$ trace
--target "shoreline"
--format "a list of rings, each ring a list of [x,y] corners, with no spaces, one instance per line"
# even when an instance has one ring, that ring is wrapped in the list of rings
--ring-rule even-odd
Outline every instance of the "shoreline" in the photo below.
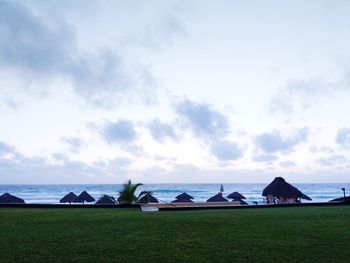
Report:
[[[94,209],[107,208],[111,209],[120,208],[133,208],[142,210],[142,207],[149,208],[156,208],[160,211],[173,211],[196,210],[223,209],[257,209],[272,208],[295,207],[310,207],[343,206],[349,206],[350,204],[349,202],[343,202],[325,202],[303,203],[281,204],[274,204],[252,205],[238,205],[233,202],[228,203],[226,202],[214,202],[209,204],[204,202],[190,203],[164,204],[30,204],[32,203],[24,204],[0,204],[0,208],[35,208],[33,209],[42,208],[54,209],[69,208],[77,208]]]

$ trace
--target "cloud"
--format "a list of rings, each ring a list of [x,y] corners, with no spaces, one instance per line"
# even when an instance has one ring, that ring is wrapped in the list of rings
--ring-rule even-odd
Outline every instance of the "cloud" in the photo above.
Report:
[[[218,111],[214,110],[209,104],[203,103],[198,103],[191,101],[187,99],[183,99],[176,104],[176,112],[180,115],[182,119],[189,128],[193,131],[195,135],[207,138],[221,137],[226,136],[229,132],[229,126],[228,122],[227,117]]]
[[[145,22],[134,27],[133,29],[136,34],[131,35],[129,34],[123,37],[121,41],[124,45],[155,49],[159,50],[165,45],[172,45],[180,37],[185,38],[189,37],[187,30],[182,20],[186,19],[189,13],[193,11],[192,5],[184,2],[178,3],[164,2],[152,7],[152,21]],[[135,9],[143,10],[150,7],[150,3],[145,5],[141,2],[134,2],[139,6]],[[143,15],[142,14],[135,14],[137,15]]]
[[[13,66],[39,72],[51,72],[57,70],[61,70],[70,59],[70,48],[74,47],[74,41],[73,32],[66,27],[61,28],[57,28],[47,25],[43,19],[36,15],[29,9],[18,3],[1,1],[0,6],[1,39],[0,46],[0,56],[2,65]]]
[[[226,161],[237,160],[243,156],[243,149],[239,145],[234,142],[224,139],[230,132],[229,122],[226,116],[222,113],[212,108],[211,104],[194,102],[186,98],[178,101],[175,106],[176,112],[179,116],[185,128],[189,128],[195,136],[197,138],[203,139],[205,143],[209,145],[210,151],[219,161]]]
[[[330,156],[325,158],[321,158],[316,161],[318,163],[324,166],[330,166],[346,164],[348,162],[345,156],[343,155],[332,155]]]
[[[69,160],[68,156],[66,154],[62,153],[53,153],[52,156],[56,161],[64,161]]]
[[[70,146],[70,151],[75,152],[79,151],[79,150],[84,144],[84,142],[82,138],[76,137],[62,137],[61,140],[62,141]]]
[[[281,161],[280,164],[281,167],[287,168],[296,166],[296,163],[293,161],[288,160],[286,161]]]
[[[162,143],[168,138],[173,140],[177,139],[177,134],[176,136],[175,130],[173,126],[167,123],[162,122],[158,119],[155,119],[149,123],[148,126],[150,133],[153,138],[154,139],[159,142]]]
[[[6,99],[4,102],[4,104],[13,110],[17,110],[19,107],[19,106],[16,102],[15,100],[11,99]]]
[[[288,81],[285,87],[280,90],[270,101],[269,108],[271,112],[281,112],[286,114],[290,114],[294,111],[296,107],[300,107],[304,109],[308,108],[317,102],[322,98],[332,95],[338,86],[336,83],[332,83],[321,77],[306,80],[300,79],[293,79]]]
[[[295,146],[307,140],[308,134],[309,132],[307,128],[302,128],[297,130],[294,134],[288,137],[285,137],[281,135],[280,131],[275,130],[269,133],[263,133],[259,135],[255,136],[254,141],[256,147],[266,153],[278,153],[276,152],[286,153],[294,151]]]
[[[141,70],[127,69],[123,59],[115,50],[105,47],[94,50],[83,50],[79,48],[74,29],[66,23],[48,20],[48,17],[40,16],[20,3],[0,1],[0,67],[16,70],[23,80],[30,74],[35,76],[30,80],[39,83],[44,79],[62,78],[68,80],[73,86],[75,93],[93,105],[106,107],[115,105],[115,101],[125,97],[136,98],[149,103],[155,101],[155,82],[147,67],[142,67]],[[47,85],[36,85],[36,88],[40,87],[45,90]],[[25,85],[24,89],[30,85]]]
[[[291,79],[287,81],[286,85],[277,92],[270,100],[267,106],[271,113],[279,112],[285,114],[290,115],[298,109],[307,109],[324,100],[333,97],[342,92],[347,92],[349,91],[350,75],[349,70],[345,68],[340,76],[334,80],[327,79],[322,76],[305,79]]]
[[[345,127],[340,129],[339,129],[336,136],[335,142],[340,146],[347,149],[350,148],[350,129],[349,127]]]
[[[330,147],[326,146],[316,146],[314,145],[310,147],[310,151],[314,153],[333,153],[334,151],[334,149]]]
[[[29,158],[23,157],[18,159],[0,159],[0,177],[2,182],[7,183],[18,183],[20,184],[24,182],[37,183],[63,183],[68,181],[78,183],[86,183],[93,178],[96,180],[100,176],[104,176],[104,171],[98,167],[77,161],[65,160],[60,164],[55,164],[49,163],[47,159],[36,157]]]
[[[126,167],[132,163],[132,162],[129,158],[121,157],[117,157],[115,158],[110,160],[97,162],[96,164],[97,164],[102,167],[109,167],[122,168]]]
[[[133,122],[129,120],[123,119],[121,119],[116,122],[111,122],[105,125],[102,130],[102,135],[106,142],[113,144],[115,143],[126,144],[133,142],[136,138],[137,134],[134,128]]]
[[[69,182],[74,183],[78,183],[115,182],[116,179],[120,181],[126,181],[127,167],[130,163],[129,159],[120,157],[105,161],[90,164],[83,162],[69,159],[68,156],[63,153],[55,153],[51,156],[57,161],[53,164],[48,158],[40,157],[28,157],[17,151],[12,146],[0,141],[0,181],[3,183],[13,183],[17,184],[30,183],[65,183]],[[4,156],[2,153],[6,153]]]
[[[223,161],[230,161],[240,159],[243,155],[243,151],[236,143],[225,140],[218,140],[211,143],[211,151],[218,160]]]
[[[11,146],[4,142],[0,141],[0,154],[4,154],[11,153],[15,152],[15,148]]]
[[[252,159],[255,162],[269,162],[269,163],[274,161],[278,159],[278,157],[276,155],[272,154],[266,154],[262,153],[264,154],[254,155]]]

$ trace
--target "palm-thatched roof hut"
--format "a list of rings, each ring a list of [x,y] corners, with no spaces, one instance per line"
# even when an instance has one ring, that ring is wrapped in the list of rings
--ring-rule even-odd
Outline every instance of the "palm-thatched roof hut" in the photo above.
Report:
[[[96,201],[95,200],[92,196],[85,191],[84,191],[73,201],[76,203],[92,202]]]
[[[175,197],[175,199],[194,199],[192,196],[184,192],[184,193],[181,194]]]
[[[148,194],[145,194],[142,198],[138,200],[138,203],[144,203],[142,204],[153,203],[159,203],[159,201],[150,193],[146,193]]]
[[[63,197],[60,201],[60,203],[70,203],[74,202],[74,201],[77,197],[77,195],[72,192],[69,193]]]
[[[4,194],[0,196],[0,203],[24,203],[26,202],[22,199],[18,197],[12,195],[8,193],[4,193]]]
[[[275,202],[275,198],[277,198],[279,203],[293,203],[297,202],[298,199],[304,199],[311,200],[311,198],[305,195],[298,189],[285,181],[285,179],[281,177],[276,177],[263,191],[262,196],[265,196],[269,201],[270,202]],[[273,201],[270,200],[273,199]]]
[[[243,199],[246,199],[243,195],[238,192],[234,192],[230,194],[227,196],[227,198],[232,199],[234,200],[232,201],[239,201]]]
[[[219,193],[208,199],[207,202],[228,202],[228,200],[227,199],[223,197],[221,192],[219,192]]]

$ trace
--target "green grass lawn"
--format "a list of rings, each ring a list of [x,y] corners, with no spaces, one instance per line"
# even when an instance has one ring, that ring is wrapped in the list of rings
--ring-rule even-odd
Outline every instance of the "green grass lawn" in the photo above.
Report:
[[[309,207],[230,210],[184,211],[149,213],[142,213],[134,209],[18,209],[0,208],[0,262],[7,262],[350,262],[350,205],[340,207]]]

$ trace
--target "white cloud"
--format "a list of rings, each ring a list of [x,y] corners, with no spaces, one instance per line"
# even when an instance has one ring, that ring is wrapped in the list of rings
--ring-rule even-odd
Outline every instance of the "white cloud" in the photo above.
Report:
[[[331,156],[321,158],[317,160],[317,164],[318,163],[324,166],[345,165],[344,164],[348,163],[348,162],[347,158],[343,155],[339,155],[335,154],[333,155],[329,155]]]
[[[0,141],[0,154],[13,153],[15,151],[14,147],[11,146],[4,142]]]
[[[211,151],[218,160],[223,161],[230,161],[240,159],[243,155],[243,150],[235,143],[230,141],[224,140],[217,140],[211,143]]]
[[[263,133],[255,136],[254,141],[256,147],[266,153],[278,153],[276,152],[284,153],[288,153],[294,151],[295,146],[307,140],[309,132],[307,128],[302,128],[295,131],[293,135],[287,136],[282,136],[281,131],[275,130],[269,133]]]
[[[276,155],[272,154],[267,154],[263,153],[263,154],[254,155],[252,159],[253,161],[258,162],[268,162],[268,163],[278,160],[278,157]]]
[[[338,130],[336,137],[335,142],[343,148],[350,148],[350,129],[349,127],[345,127]]]
[[[124,143],[132,143],[137,138],[137,134],[134,128],[134,123],[129,120],[123,119],[121,119],[115,122],[110,122],[105,125],[102,129],[101,133],[106,142],[111,143],[109,144],[119,143],[123,144]]]
[[[282,161],[278,164],[280,164],[280,166],[287,168],[291,167],[295,167],[296,165],[297,164],[293,161],[288,160],[286,161]]]
[[[82,138],[78,137],[63,137],[62,136],[61,141],[69,145],[69,150],[73,152],[78,152],[80,149],[84,144],[84,140]]]
[[[41,79],[48,79],[52,81],[58,78],[64,78],[72,84],[74,92],[88,102],[96,106],[109,107],[115,105],[117,98],[120,102],[122,98],[136,98],[140,101],[149,102],[154,102],[156,98],[155,91],[156,83],[147,67],[143,67],[139,70],[132,69],[132,72],[125,66],[124,59],[115,48],[100,47],[95,50],[83,50],[79,47],[73,27],[66,23],[59,23],[34,13],[31,9],[20,3],[1,1],[0,6],[0,20],[1,24],[0,31],[0,67],[15,70],[22,78],[37,84],[35,89],[47,89],[43,82],[40,86]],[[34,75],[30,80],[28,74]]]
[[[176,140],[178,137],[173,126],[171,124],[165,123],[161,121],[158,119],[153,119],[148,125],[149,130],[154,140],[158,141],[158,142],[162,143],[168,138],[174,140]]]
[[[288,81],[285,88],[279,90],[279,91],[271,100],[269,106],[270,111],[275,112],[279,111],[285,114],[292,114],[296,107],[307,108],[311,106],[321,99],[331,95],[335,92],[337,85],[326,80],[320,77],[314,79],[306,80],[300,79],[302,80],[293,79]]]
[[[192,101],[188,99],[184,99],[179,101],[176,105],[176,109],[177,113],[182,119],[185,123],[193,132],[196,136],[200,136],[205,138],[222,137],[229,133],[229,124],[226,116],[218,111],[212,108],[209,104],[203,103],[199,103]]]

